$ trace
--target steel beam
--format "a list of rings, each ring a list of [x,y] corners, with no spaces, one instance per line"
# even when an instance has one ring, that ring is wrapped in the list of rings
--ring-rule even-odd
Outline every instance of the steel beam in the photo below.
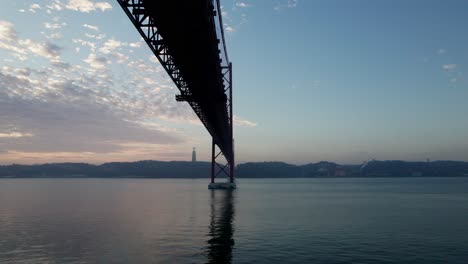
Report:
[[[212,137],[212,169],[211,182],[221,173],[226,174],[230,179],[230,183],[234,182],[234,149],[233,128],[234,124],[232,86],[232,65],[229,61],[226,48],[219,0],[208,0],[200,1],[200,13],[187,12],[189,7],[198,9],[198,6],[189,0],[177,2],[176,4],[162,0],[117,0],[120,5],[180,92],[176,97],[176,101],[184,101],[189,104]],[[190,30],[180,35],[180,27],[174,27],[171,13],[161,13],[162,9],[158,9],[159,6],[168,7],[167,11],[172,11],[176,19],[181,12],[198,22],[199,28],[205,38],[200,39],[203,43],[207,41],[210,45],[201,46],[205,56],[210,59],[208,66],[211,70],[204,72],[198,71],[192,60],[185,60],[185,53],[190,51],[188,54],[197,54],[179,44],[181,39],[173,36],[190,36],[189,39],[193,46],[187,47],[197,47],[198,35],[193,35]],[[208,87],[214,87],[209,94],[200,94],[200,86],[203,87],[203,82],[194,85],[194,76],[206,77],[206,73],[214,77],[207,79]],[[228,164],[222,166],[215,161],[222,156]],[[188,21],[186,17],[182,16],[180,21]],[[221,49],[224,53],[224,57],[220,58]],[[164,39],[163,35],[168,37],[169,42]],[[219,46],[221,38],[222,42],[222,50]],[[216,146],[220,149],[216,156]],[[176,34],[167,34],[171,32],[179,32]],[[162,34],[157,26],[161,26]],[[217,15],[219,20],[214,20]],[[180,62],[186,61],[187,65]],[[207,51],[202,47],[208,47]],[[210,68],[213,64],[215,68]]]
[[[143,4],[144,0],[117,0],[151,50],[170,77],[181,93],[182,98],[190,98],[192,95],[189,86],[183,77],[178,66],[175,61],[170,52],[167,44],[162,37],[159,32],[154,21],[154,18],[149,15]],[[214,130],[207,121],[201,110],[199,103],[195,100],[186,100],[212,136],[219,139]]]
[[[215,148],[215,143],[213,140],[212,149],[212,178],[211,182],[213,183],[215,178],[221,175],[228,177],[230,183],[234,183],[234,171],[235,167],[234,152],[234,140],[233,133],[234,125],[233,104],[232,81],[232,62],[227,67],[223,67],[222,72],[226,88],[225,92],[227,92],[229,96],[228,96],[227,100],[229,112],[229,121],[230,133],[232,141],[232,146],[233,146],[231,155],[232,159],[227,158],[222,151],[216,153]],[[220,164],[217,160],[222,154],[224,156],[225,162]],[[217,171],[215,171],[215,164],[217,168]]]

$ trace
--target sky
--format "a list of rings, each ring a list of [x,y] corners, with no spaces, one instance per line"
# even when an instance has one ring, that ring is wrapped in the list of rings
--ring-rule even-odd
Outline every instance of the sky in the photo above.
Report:
[[[295,164],[303,164],[325,160],[346,164],[359,164],[369,159],[390,160],[468,160],[468,35],[466,30],[468,2],[463,0],[313,0],[229,1],[221,0],[228,52],[233,65],[236,162],[283,161]],[[187,104],[174,101],[178,91],[116,1],[94,0],[30,0],[24,1],[4,1],[0,12],[0,164],[30,164],[57,162],[80,162],[101,163],[111,161],[162,160],[190,160],[192,147],[196,147],[198,160],[210,160],[211,138]]]

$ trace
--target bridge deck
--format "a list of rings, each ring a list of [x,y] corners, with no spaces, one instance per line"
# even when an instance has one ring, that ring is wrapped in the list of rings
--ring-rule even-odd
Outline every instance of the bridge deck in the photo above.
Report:
[[[226,145],[230,139],[227,105],[227,101],[220,63],[221,61],[218,45],[219,41],[216,35],[215,23],[213,17],[214,8],[210,0],[185,0],[183,1],[145,1],[144,5],[150,16],[154,18],[154,22],[160,34],[169,48],[169,52],[173,58],[189,88],[188,92],[182,94],[184,99],[197,105],[200,109],[193,109],[201,113],[202,122],[206,123],[208,130],[213,133],[219,144]]]
[[[149,1],[141,0],[118,0],[120,4],[179,89],[182,95],[177,96],[177,101],[187,101],[201,120],[228,161],[233,163],[234,158],[232,134],[232,122],[231,111],[228,111],[231,106],[232,98],[225,93],[231,88],[230,79],[227,87],[226,82],[229,78],[225,75],[230,73],[231,69],[228,62],[221,59],[219,46],[221,37],[217,34],[215,17],[216,13],[212,0],[153,0]]]

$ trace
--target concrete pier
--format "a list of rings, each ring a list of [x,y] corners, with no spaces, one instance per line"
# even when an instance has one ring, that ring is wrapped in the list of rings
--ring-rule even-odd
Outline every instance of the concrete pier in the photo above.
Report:
[[[211,183],[208,185],[208,189],[236,189],[236,183],[224,182],[220,182],[222,183]]]

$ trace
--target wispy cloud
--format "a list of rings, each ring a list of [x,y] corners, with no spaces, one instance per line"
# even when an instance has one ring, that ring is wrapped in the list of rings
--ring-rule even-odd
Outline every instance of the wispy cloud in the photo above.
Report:
[[[29,7],[28,11],[32,12],[33,13],[37,12],[35,11],[42,8],[41,7],[39,4],[35,3],[36,4],[31,4]]]
[[[14,31],[14,27],[13,23],[6,21],[4,21],[0,20],[0,41],[4,41],[11,42],[16,40],[17,36],[17,34],[15,30]]]
[[[94,2],[90,0],[68,0],[68,2],[65,7],[68,9],[76,11],[88,13],[94,11],[104,11],[112,9],[112,5],[107,2]]]
[[[14,138],[29,137],[33,136],[32,134],[28,133],[15,132],[3,133],[0,132],[0,138]]]
[[[252,7],[252,5],[246,2],[240,1],[235,1],[229,12],[226,10],[224,6],[221,7],[224,25],[224,29],[227,33],[231,33],[231,34],[239,30],[243,24],[247,23],[248,21],[247,16],[247,12],[248,12],[247,8]]]
[[[43,23],[45,28],[48,29],[54,30],[59,29],[63,28],[61,27],[68,25],[65,23],[52,23],[46,22],[44,23]]]
[[[40,42],[34,41],[30,39],[19,39],[14,29],[14,25],[7,21],[0,21],[0,49],[3,49],[12,52],[12,55],[22,60],[26,60],[28,55],[39,56],[50,59],[58,59],[61,53],[62,47],[50,42]]]
[[[234,115],[234,124],[235,126],[248,127],[256,127],[257,125],[257,123],[250,121],[246,119],[240,117],[236,115]]]
[[[245,8],[250,7],[251,5],[245,2],[236,2],[235,5],[236,7]]]
[[[298,6],[298,0],[282,0],[276,4],[273,9],[277,11],[280,11],[285,8],[294,8]]]
[[[230,26],[226,25],[225,30],[228,32],[232,32],[236,31],[235,28],[234,28]]]
[[[441,66],[443,67],[442,68],[447,71],[451,71],[456,69],[457,67],[457,65],[455,64],[445,64]]]
[[[133,48],[140,48],[143,44],[143,42],[141,41],[139,42],[137,42],[129,43],[129,46]]]
[[[446,52],[446,50],[442,48],[441,48],[436,52],[439,54],[445,54]]]
[[[99,31],[99,28],[96,26],[91,25],[87,24],[83,24],[82,26],[89,29],[96,31]]]
[[[292,7],[296,7],[298,3],[298,0],[288,0],[287,5],[287,7],[292,8]]]
[[[139,142],[151,144],[175,144],[185,141],[184,137],[173,132],[165,132],[155,126],[146,126],[137,121],[149,117],[165,116],[172,111],[171,106],[163,103],[165,95],[154,92],[149,87],[156,85],[136,84],[134,89],[141,90],[135,94],[130,90],[115,87],[116,78],[111,75],[91,71],[87,74],[81,66],[69,66],[50,68],[44,71],[38,71],[26,68],[1,67],[0,72],[0,86],[6,88],[0,91],[0,148],[10,151],[23,152],[84,152],[103,153],[120,151],[126,149],[121,145]],[[64,76],[65,71],[71,72],[72,75]],[[136,75],[135,79],[142,78]]]
[[[84,61],[90,65],[88,66],[90,66],[96,69],[104,69],[108,61],[105,57],[99,56],[101,57],[96,56],[96,54],[91,53]]]
[[[87,41],[82,39],[72,39],[72,42],[77,44],[81,44],[79,45],[87,47],[93,52],[96,50],[96,46],[97,44],[91,41]]]
[[[126,45],[126,42],[125,44],[122,42],[114,39],[110,39],[106,41],[105,42],[101,48],[100,47],[99,51],[105,54],[108,54],[115,50],[124,45]]]
[[[175,135],[144,127],[130,121],[122,120],[118,113],[113,112],[105,106],[79,99],[73,104],[52,99],[47,102],[36,100],[26,100],[2,98],[0,107],[2,119],[9,122],[0,124],[0,132],[9,128],[3,126],[13,121],[18,129],[24,129],[32,132],[27,135],[20,133],[2,132],[0,135],[7,135],[10,140],[0,140],[0,148],[12,151],[31,152],[59,152],[63,151],[76,152],[90,152],[103,153],[121,150],[120,144],[132,142],[145,142],[151,144],[174,144],[183,140]]]
[[[66,33],[73,37],[55,42],[56,37],[61,37],[60,30],[67,25],[67,18],[58,13],[56,16],[46,16],[49,21],[40,21],[44,16],[34,15],[38,25],[44,26],[39,37],[18,30],[14,23],[0,20],[0,49],[5,56],[0,65],[0,138],[0,160],[20,161],[32,157],[40,161],[61,160],[89,160],[101,158],[126,160],[130,157],[164,158],[162,153],[173,153],[175,158],[188,140],[192,140],[193,135],[178,129],[170,129],[165,126],[175,123],[180,124],[199,124],[198,119],[188,105],[175,102],[176,88],[154,56],[139,58],[135,49],[141,48],[145,43],[139,38],[123,41],[114,36],[108,37],[100,31],[99,25],[80,23],[81,32]],[[102,11],[108,10],[103,2],[87,1],[68,1],[48,0],[49,5],[40,1],[41,7],[37,12],[58,12],[67,9],[83,12]],[[251,123],[240,120],[241,125],[251,126]]]
[[[46,8],[49,10],[47,11],[59,11],[63,9],[63,6],[61,2],[59,1],[61,0],[54,0],[54,1],[47,5],[46,4]]]

